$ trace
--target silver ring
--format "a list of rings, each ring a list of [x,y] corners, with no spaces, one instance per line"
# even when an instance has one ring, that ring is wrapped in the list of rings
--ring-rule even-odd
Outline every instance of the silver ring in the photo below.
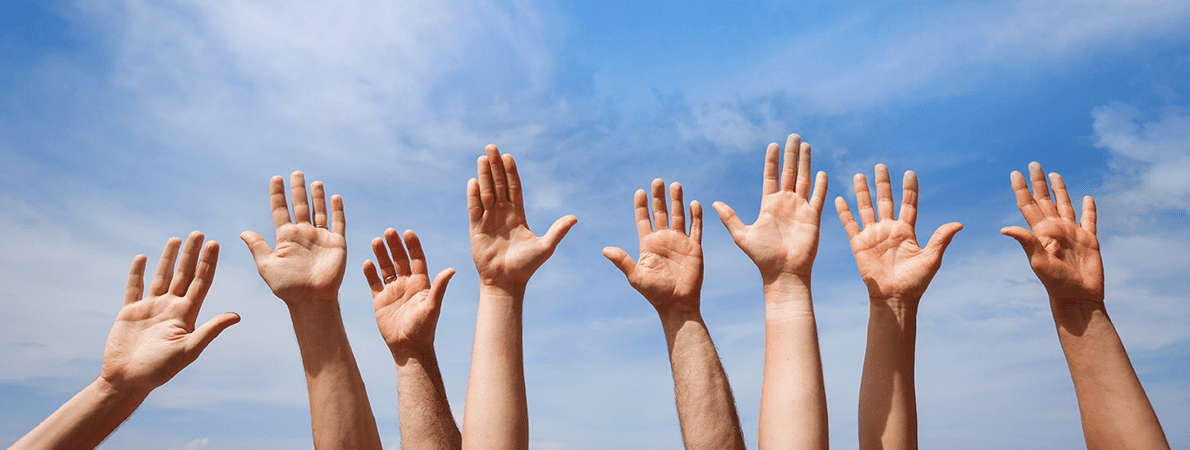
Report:
[[[398,277],[395,275],[391,275],[384,278],[384,283],[388,284],[396,281]]]

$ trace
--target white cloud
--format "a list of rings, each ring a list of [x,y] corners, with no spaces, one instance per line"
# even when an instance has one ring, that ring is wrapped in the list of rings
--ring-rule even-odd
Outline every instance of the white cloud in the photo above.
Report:
[[[1116,157],[1116,169],[1121,173],[1114,182],[1116,191],[1109,196],[1110,205],[1126,214],[1148,214],[1151,210],[1174,209],[1190,212],[1190,178],[1185,175],[1190,172],[1190,114],[1180,110],[1168,110],[1152,121],[1143,121],[1141,112],[1135,108],[1124,104],[1112,104],[1094,108],[1092,112],[1096,145],[1107,150]]]

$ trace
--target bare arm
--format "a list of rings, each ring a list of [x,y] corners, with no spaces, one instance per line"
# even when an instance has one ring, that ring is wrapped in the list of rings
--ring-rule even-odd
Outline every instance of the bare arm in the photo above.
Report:
[[[401,237],[393,228],[385,230],[383,239],[377,237],[371,242],[380,270],[369,260],[364,263],[363,270],[372,292],[378,326],[397,364],[398,388],[398,404],[400,417],[401,445],[402,449],[461,449],[461,436],[452,416],[434,349],[434,333],[447,283],[454,273],[454,269],[448,268],[439,273],[431,286],[424,253],[416,235],[411,229],[404,232],[404,246]]]
[[[578,220],[573,216],[565,216],[557,220],[545,235],[538,237],[529,230],[526,222],[521,182],[512,155],[501,155],[495,145],[488,145],[477,163],[477,178],[468,181],[467,192],[472,252],[480,282],[479,302],[464,416],[462,439],[464,448],[489,449],[527,449],[529,438],[527,404],[524,379],[522,338],[522,308],[526,286],[530,277],[552,254],[559,242]]]
[[[1033,186],[1032,196],[1023,175],[1014,171],[1011,178],[1018,206],[1032,231],[1019,227],[1006,227],[1000,232],[1017,240],[1025,250],[1032,268],[1047,290],[1060,342],[1068,364],[1078,400],[1085,438],[1089,449],[1153,449],[1169,447],[1157,417],[1131,364],[1121,341],[1105,309],[1103,268],[1096,232],[1096,213],[1094,201],[1089,195],[1084,198],[1081,226],[1075,219],[1075,212],[1062,178],[1054,172],[1049,175],[1053,185],[1053,199],[1042,166],[1035,162],[1028,167]]]
[[[886,167],[879,163],[876,168],[877,206],[874,210],[866,179],[862,174],[856,174],[854,185],[863,228],[856,222],[843,198],[836,198],[836,209],[849,238],[859,271],[869,291],[870,318],[859,405],[860,448],[906,449],[917,448],[917,421],[914,376],[916,318],[919,301],[941,264],[943,253],[955,234],[962,229],[962,224],[950,223],[939,227],[925,248],[919,247],[915,234],[918,188],[915,173],[906,171],[903,182],[903,196],[900,216],[894,219],[894,206],[890,178]]]
[[[656,179],[652,185],[655,231],[650,221],[648,197],[644,190],[638,190],[634,198],[636,222],[640,239],[640,256],[638,264],[620,248],[606,247],[602,253],[624,273],[630,284],[648,300],[658,312],[666,338],[674,380],[677,408],[684,442],[687,449],[743,449],[744,443],[730,386],[700,312],[700,294],[703,277],[703,261],[701,244],[702,218],[701,206],[695,201],[690,204],[690,231],[687,235],[681,187],[677,182],[671,186],[672,214],[667,210],[664,181]]]
[[[811,192],[810,146],[793,133],[786,142],[784,166],[780,165],[780,147],[775,143],[769,145],[766,154],[760,215],[752,225],[745,226],[730,207],[718,201],[713,205],[735,241],[757,266],[764,282],[766,314],[765,360],[759,426],[759,444],[760,448],[828,448],[827,404],[810,286],[812,265],[817,251],[821,213],[826,193],[827,176],[820,171]]]
[[[331,197],[330,226],[322,182],[315,181],[311,186],[313,217],[303,174],[295,171],[291,176],[293,219],[289,215],[282,177],[276,176],[270,180],[270,202],[277,238],[275,251],[255,232],[246,231],[240,235],[252,253],[260,274],[276,296],[283,300],[289,309],[300,350],[308,387],[315,448],[382,448],[364,385],[346,335],[339,308],[338,295],[346,265],[345,217],[341,197]]]
[[[204,236],[196,230],[188,237],[175,270],[181,240],[173,238],[166,245],[147,296],[143,297],[146,256],[140,255],[134,259],[129,275],[124,302],[107,341],[101,375],[28,434],[14,444],[10,449],[87,449],[96,447],[135,411],[152,390],[162,385],[196,359],[209,343],[226,328],[239,321],[239,315],[226,312],[195,328],[197,316],[214,276],[219,245],[211,240],[200,253]]]

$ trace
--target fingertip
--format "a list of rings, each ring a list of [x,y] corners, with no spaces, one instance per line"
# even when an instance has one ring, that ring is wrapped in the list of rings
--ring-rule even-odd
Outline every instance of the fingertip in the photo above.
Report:
[[[498,147],[494,144],[488,143],[485,147],[485,151],[498,151]]]

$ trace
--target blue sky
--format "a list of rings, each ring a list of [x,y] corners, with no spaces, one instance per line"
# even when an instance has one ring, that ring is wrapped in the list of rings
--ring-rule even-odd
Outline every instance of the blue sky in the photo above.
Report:
[[[219,337],[198,361],[153,395],[103,448],[308,448],[310,443],[305,390],[297,347],[285,309],[261,281],[237,234],[250,228],[271,239],[266,180],[299,169],[345,198],[350,266],[341,293],[344,317],[386,447],[399,447],[394,366],[375,326],[368,289],[358,268],[369,255],[367,242],[388,227],[417,230],[433,270],[457,267],[438,327],[437,348],[452,408],[461,416],[478,293],[466,235],[465,184],[487,142],[515,155],[526,184],[530,227],[541,233],[560,215],[575,214],[580,221],[530,283],[525,309],[526,372],[533,449],[681,448],[663,336],[655,313],[599,253],[605,245],[636,249],[631,194],[657,177],[684,184],[687,200],[728,202],[748,223],[758,209],[764,146],[796,131],[814,146],[814,167],[830,175],[830,195],[852,199],[851,176],[885,162],[895,174],[914,169],[922,185],[919,236],[950,220],[963,223],[919,312],[917,382],[921,445],[936,448],[1068,448],[1082,444],[1076,402],[1041,288],[1015,241],[997,234],[1001,226],[1021,224],[1007,176],[1035,160],[1064,176],[1074,196],[1093,195],[1098,202],[1110,313],[1173,445],[1190,446],[1190,384],[1183,367],[1190,354],[1190,298],[1183,289],[1190,270],[1190,73],[1190,3],[1174,1],[936,2],[717,2],[713,3],[360,1],[337,5],[298,1],[253,1],[227,5],[188,1],[12,1],[0,5],[0,282],[0,445],[10,445],[95,376],[132,256],[159,252],[166,239],[197,229],[223,244],[217,278],[200,319],[235,310],[244,320]],[[834,448],[856,447],[856,408],[867,316],[866,295],[842,228],[828,203],[813,277]],[[755,445],[763,349],[763,307],[759,275],[707,208],[703,312],[731,380],[750,447]]]

